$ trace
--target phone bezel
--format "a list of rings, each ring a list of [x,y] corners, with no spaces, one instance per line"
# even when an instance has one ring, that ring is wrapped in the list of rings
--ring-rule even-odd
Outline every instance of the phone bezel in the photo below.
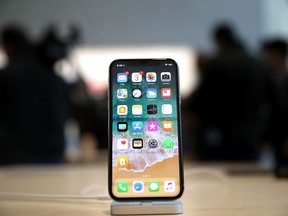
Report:
[[[142,200],[172,200],[177,199],[181,197],[184,191],[184,186],[183,163],[182,140],[181,112],[181,103],[179,86],[179,72],[177,63],[172,59],[168,58],[166,59],[119,59],[115,60],[110,64],[109,69],[109,76],[108,81],[109,79],[108,96],[108,153],[108,189],[110,197],[117,201]],[[123,63],[127,65],[128,62],[130,67],[131,64],[135,64],[135,66],[144,65],[158,65],[164,62],[172,62],[175,66],[177,76],[177,80],[176,84],[177,88],[177,102],[178,100],[177,106],[178,110],[177,114],[178,118],[179,143],[178,145],[179,153],[179,174],[180,190],[177,196],[170,196],[164,197],[166,196],[156,197],[118,197],[113,194],[112,187],[112,155],[113,151],[112,142],[112,113],[111,109],[112,103],[112,90],[111,92],[112,86],[112,68],[114,64],[119,64]]]

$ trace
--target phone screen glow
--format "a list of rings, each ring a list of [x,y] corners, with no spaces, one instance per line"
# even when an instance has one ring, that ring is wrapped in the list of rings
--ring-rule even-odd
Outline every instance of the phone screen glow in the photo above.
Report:
[[[181,148],[180,137],[179,116],[178,73],[176,64],[164,62],[153,66],[151,65],[139,66],[136,64],[129,66],[129,62],[114,63],[110,66],[110,118],[111,164],[112,192],[114,196],[118,198],[165,197],[176,197],[181,192],[180,153]]]

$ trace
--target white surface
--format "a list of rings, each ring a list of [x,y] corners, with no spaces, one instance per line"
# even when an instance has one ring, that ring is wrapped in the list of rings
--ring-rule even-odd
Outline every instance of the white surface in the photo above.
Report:
[[[114,215],[153,215],[158,214],[156,215],[165,214],[179,214],[183,213],[182,203],[178,200],[174,200],[172,201],[154,201],[132,202],[112,202],[110,208],[111,214]]]

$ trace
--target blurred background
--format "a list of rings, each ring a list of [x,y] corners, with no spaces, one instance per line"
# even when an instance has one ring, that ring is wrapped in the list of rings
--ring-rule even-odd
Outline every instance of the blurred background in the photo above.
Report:
[[[102,151],[107,150],[107,90],[108,67],[112,60],[122,58],[153,58],[166,57],[175,59],[179,63],[182,109],[183,145],[186,159],[204,161],[256,161],[276,168],[288,163],[287,131],[288,115],[287,45],[288,35],[288,0],[245,0],[241,1],[219,0],[187,0],[180,1],[160,0],[156,1],[68,0],[55,1],[31,0],[22,1],[12,0],[1,0],[0,5],[0,139],[0,165],[35,163],[79,163],[96,161],[103,156]]]

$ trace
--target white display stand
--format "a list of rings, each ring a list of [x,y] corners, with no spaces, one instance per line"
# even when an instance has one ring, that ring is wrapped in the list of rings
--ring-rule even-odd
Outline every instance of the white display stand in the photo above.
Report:
[[[111,215],[149,215],[174,214],[179,214],[183,213],[182,201],[178,200],[173,200],[171,201],[149,201],[127,202],[112,202],[110,207]]]

